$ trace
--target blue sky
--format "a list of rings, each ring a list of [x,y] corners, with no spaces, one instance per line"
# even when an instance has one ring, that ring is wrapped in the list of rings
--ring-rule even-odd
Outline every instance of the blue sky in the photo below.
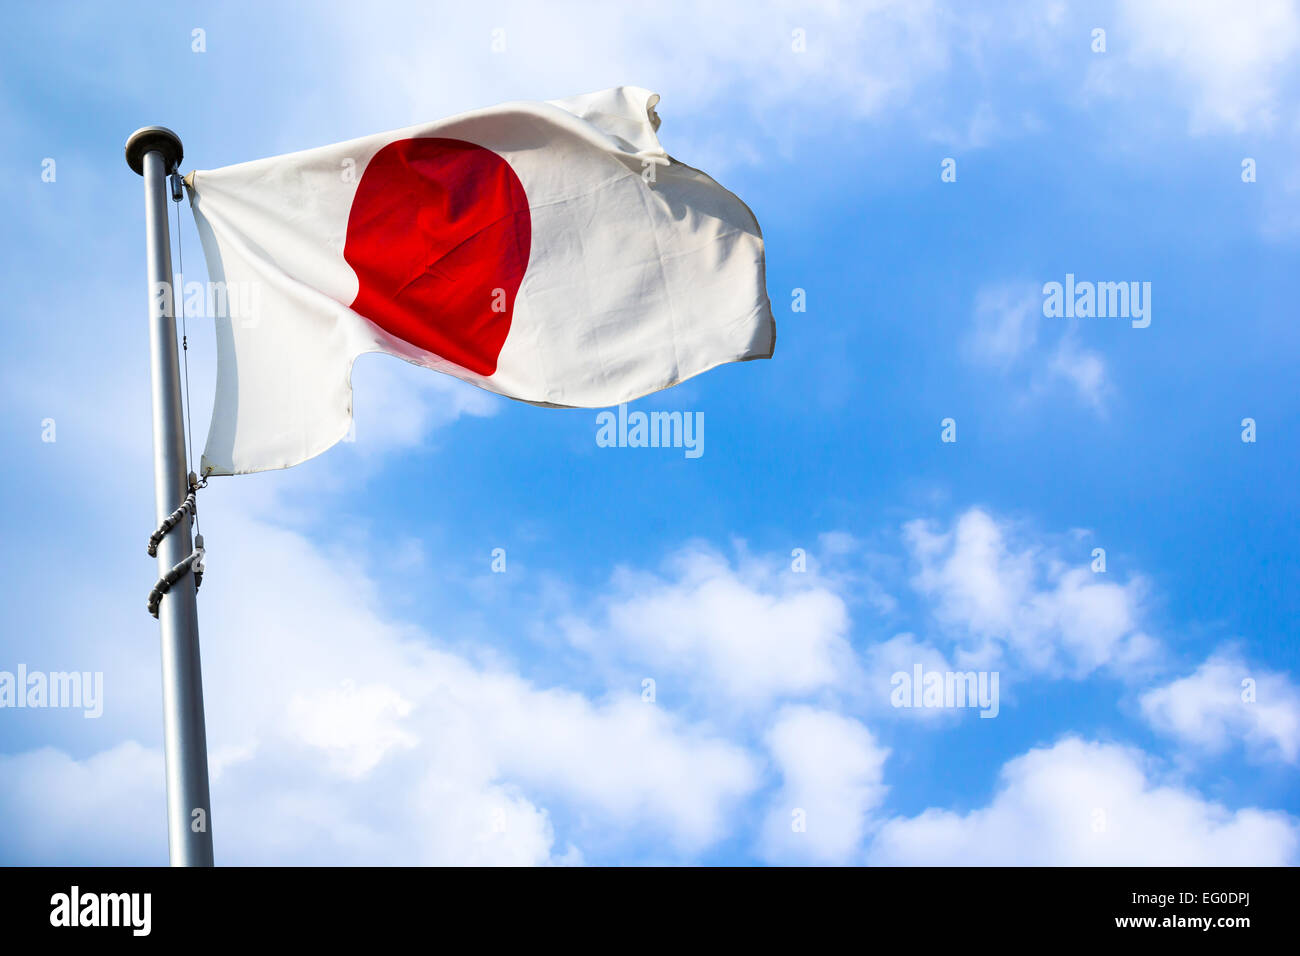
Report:
[[[133,128],[162,122],[183,136],[187,169],[210,168],[399,127],[510,99],[549,99],[629,83],[659,92],[664,147],[743,196],[763,226],[778,340],[773,360],[723,367],[636,405],[704,413],[706,452],[597,447],[595,412],[521,406],[382,355],[355,367],[356,440],[289,471],[214,480],[200,501],[209,558],[200,611],[219,863],[1296,863],[1300,853],[1296,388],[1300,165],[1300,11],[1294,3],[925,4],[662,4],[638,13],[576,5],[358,6],[180,5],[166,17],[77,5],[9,11],[0,70],[7,348],[4,358],[3,629],[0,670],[103,672],[104,712],[0,709],[0,860],[10,863],[158,863],[166,860],[156,626],[142,607],[154,573],[143,546],[152,525],[141,187],[120,156]],[[891,707],[891,674],[914,666],[1000,674],[1000,713]],[[1151,283],[1151,323],[1044,317],[1042,286],[1070,273],[1082,280]],[[196,447],[205,434],[216,362],[210,324],[190,325]],[[204,274],[194,223],[181,211],[186,277]],[[491,572],[492,549],[506,549],[506,573]],[[942,419],[956,420],[957,442],[941,442]]]

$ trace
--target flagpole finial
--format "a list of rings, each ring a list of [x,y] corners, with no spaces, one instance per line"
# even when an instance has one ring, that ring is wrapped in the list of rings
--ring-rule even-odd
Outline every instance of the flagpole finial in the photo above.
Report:
[[[136,130],[128,139],[125,145],[125,156],[129,167],[138,174],[143,175],[143,161],[146,153],[153,150],[159,151],[163,154],[169,173],[178,167],[183,157],[183,148],[179,136],[168,128],[160,126],[148,126]]]

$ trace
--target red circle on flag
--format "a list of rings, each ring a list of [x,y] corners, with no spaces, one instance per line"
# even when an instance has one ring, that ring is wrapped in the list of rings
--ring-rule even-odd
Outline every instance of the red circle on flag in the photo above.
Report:
[[[531,219],[525,190],[508,162],[493,151],[466,141],[442,138],[410,138],[389,143],[374,156],[361,177],[350,209],[344,256],[358,277],[358,294],[349,307],[392,335],[483,376],[492,376],[511,325],[516,295],[528,264],[531,245]]]

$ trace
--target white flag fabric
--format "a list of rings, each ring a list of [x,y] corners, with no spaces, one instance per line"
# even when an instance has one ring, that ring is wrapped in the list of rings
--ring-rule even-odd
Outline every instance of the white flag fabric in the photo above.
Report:
[[[763,239],[750,208],[704,173],[670,158],[658,141],[657,95],[641,88],[623,87],[561,101],[511,103],[428,124],[335,145],[191,174],[186,180],[213,284],[228,305],[216,318],[218,369],[215,404],[202,464],[203,474],[236,474],[288,467],[323,452],[348,434],[352,416],[351,367],[358,354],[381,350],[515,399],[547,406],[598,407],[624,403],[725,363],[772,356],[776,331],[765,286]]]

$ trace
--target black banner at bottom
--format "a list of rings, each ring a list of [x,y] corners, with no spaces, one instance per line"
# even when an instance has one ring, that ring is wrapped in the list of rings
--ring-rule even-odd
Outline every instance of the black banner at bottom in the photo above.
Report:
[[[508,937],[634,944],[670,931],[660,944],[717,935],[732,945],[756,934],[768,942],[775,933],[809,940],[844,931],[864,942],[891,928],[928,943],[1137,937],[1185,945],[1194,936],[1220,946],[1275,937],[1293,921],[1295,869],[1131,868],[665,869],[438,870],[434,869],[223,868],[196,870],[133,868],[0,868],[0,920],[7,940],[72,937],[80,944],[151,939],[209,944],[241,941],[339,944],[351,938],[373,941],[418,932],[427,943],[457,939],[499,942]]]

